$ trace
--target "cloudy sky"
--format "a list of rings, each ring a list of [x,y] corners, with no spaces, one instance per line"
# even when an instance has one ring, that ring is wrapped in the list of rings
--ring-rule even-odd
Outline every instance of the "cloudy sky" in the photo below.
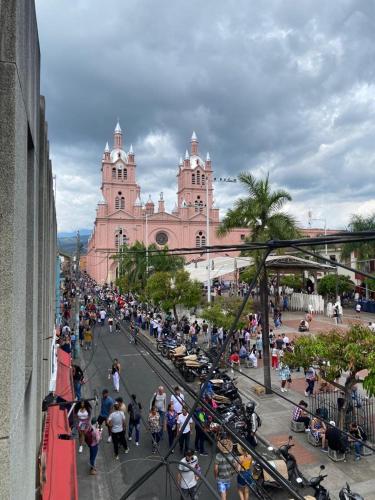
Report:
[[[365,214],[375,210],[375,3],[371,0],[220,0],[174,0],[36,0],[42,58],[42,92],[46,95],[52,158],[57,181],[59,231],[91,228],[100,194],[100,161],[105,142],[111,141],[116,119],[120,118],[126,150],[132,142],[136,155],[138,180],[145,200],[150,192],[155,200],[163,189],[169,210],[174,206],[178,158],[184,153],[193,129],[197,132],[201,155],[210,152],[216,175],[234,175],[245,169],[261,177],[269,170],[273,186],[287,188],[294,198],[289,208],[303,225],[307,225],[307,213],[310,208],[315,218],[327,218],[327,227],[345,227],[351,214],[357,212]],[[217,184],[216,204],[225,211],[242,192],[239,185]]]

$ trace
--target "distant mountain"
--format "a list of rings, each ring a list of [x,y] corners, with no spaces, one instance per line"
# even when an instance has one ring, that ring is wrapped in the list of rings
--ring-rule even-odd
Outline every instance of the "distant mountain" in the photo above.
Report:
[[[76,237],[77,232],[62,232],[58,233],[58,238],[72,237]],[[81,236],[86,236],[91,234],[91,230],[89,229],[79,229],[80,235]]]
[[[58,248],[63,252],[71,255],[76,252],[77,242],[76,233],[72,233],[71,232],[72,236],[60,236],[66,234],[70,233],[59,233],[57,238],[58,242]],[[83,234],[82,235],[80,231],[81,254],[87,254],[87,246],[89,234]]]

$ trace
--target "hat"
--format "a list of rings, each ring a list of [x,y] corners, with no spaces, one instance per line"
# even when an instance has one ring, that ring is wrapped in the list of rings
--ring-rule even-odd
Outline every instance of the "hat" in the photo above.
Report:
[[[332,420],[328,423],[332,426],[335,426],[336,425],[334,421]]]
[[[220,452],[225,454],[226,453],[231,453],[233,449],[233,444],[231,440],[227,438],[224,438],[217,442],[217,447]]]

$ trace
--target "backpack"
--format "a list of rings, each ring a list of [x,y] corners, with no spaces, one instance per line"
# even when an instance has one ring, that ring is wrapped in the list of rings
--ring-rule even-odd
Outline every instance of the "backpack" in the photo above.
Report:
[[[261,427],[262,423],[262,421],[260,417],[256,412],[255,414],[257,421],[257,426],[258,428]]]
[[[139,420],[141,416],[141,411],[139,405],[140,404],[136,402],[132,402],[131,405],[131,419],[135,421]]]
[[[84,436],[86,444],[90,447],[90,445],[91,447],[94,440],[94,430],[92,426],[85,432]]]

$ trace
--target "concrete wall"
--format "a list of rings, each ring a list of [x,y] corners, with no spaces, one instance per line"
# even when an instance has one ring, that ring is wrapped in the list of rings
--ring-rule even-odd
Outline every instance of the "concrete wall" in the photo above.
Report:
[[[35,499],[37,483],[37,459],[42,425],[41,402],[48,391],[49,361],[49,342],[43,339],[51,335],[54,322],[56,239],[56,222],[52,173],[48,153],[47,126],[45,120],[44,101],[40,96],[40,55],[34,2],[29,0],[0,0],[0,319],[0,499]]]

